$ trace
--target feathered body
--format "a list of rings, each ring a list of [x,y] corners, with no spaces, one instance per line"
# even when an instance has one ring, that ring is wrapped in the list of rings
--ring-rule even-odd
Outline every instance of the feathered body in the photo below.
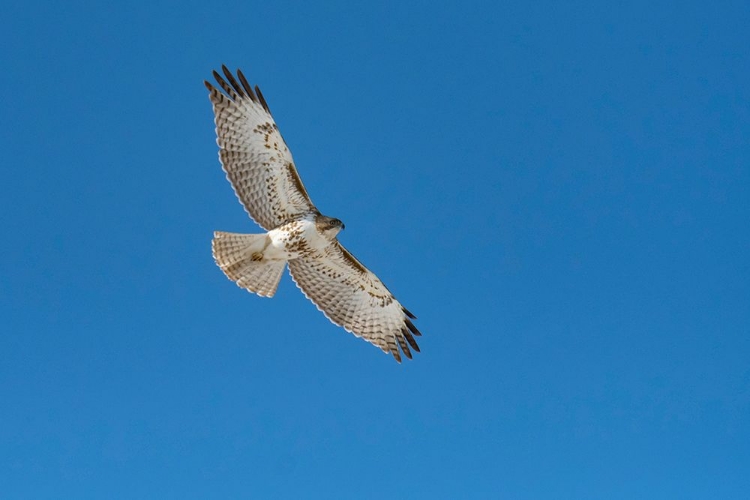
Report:
[[[291,276],[302,291],[332,322],[379,347],[400,362],[402,353],[411,359],[411,350],[420,351],[414,337],[421,335],[411,320],[416,318],[398,302],[378,278],[349,253],[338,241],[337,235],[345,227],[341,220],[321,215],[310,199],[297,172],[290,152],[279,132],[265,100],[257,86],[254,91],[241,72],[237,72],[238,81],[227,68],[223,67],[224,78],[215,71],[213,75],[224,93],[205,81],[214,110],[220,161],[239,199],[252,219],[268,232],[261,234],[243,234],[215,232],[212,244],[213,256],[224,273],[241,287],[261,296],[270,297],[274,295],[284,268],[288,264]]]

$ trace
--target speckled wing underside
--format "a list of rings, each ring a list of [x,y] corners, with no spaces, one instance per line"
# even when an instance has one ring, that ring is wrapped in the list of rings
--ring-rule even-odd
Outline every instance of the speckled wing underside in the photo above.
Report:
[[[309,197],[299,177],[290,152],[282,137],[258,86],[253,90],[242,73],[237,71],[239,82],[227,68],[222,66],[224,77],[214,71],[214,76],[224,94],[210,83],[205,82],[213,106],[220,160],[224,170],[238,197],[252,219],[265,229],[270,230],[296,216],[317,211]]]
[[[381,281],[348,252],[339,242],[335,241],[324,250],[310,256],[289,261],[289,267],[292,278],[307,297],[335,324],[379,347],[385,352],[392,354],[397,361],[401,361],[399,346],[406,357],[412,357],[409,346],[419,353],[419,348],[413,336],[421,335],[410,319],[417,319],[398,302]]]

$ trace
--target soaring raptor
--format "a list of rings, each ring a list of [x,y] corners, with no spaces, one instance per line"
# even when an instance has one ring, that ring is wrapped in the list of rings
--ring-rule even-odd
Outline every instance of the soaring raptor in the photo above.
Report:
[[[381,281],[340,244],[336,236],[345,225],[338,219],[322,215],[312,202],[299,176],[290,152],[258,87],[253,88],[239,69],[236,77],[223,65],[223,76],[214,70],[213,75],[224,93],[206,81],[214,111],[219,157],[223,168],[237,196],[251,218],[267,232],[262,234],[241,234],[215,231],[212,243],[213,257],[226,276],[249,291],[265,297],[273,296],[287,263],[292,278],[305,295],[334,323],[377,346],[400,362],[400,349],[407,358],[413,357],[410,348],[418,352],[419,348],[413,336],[421,335],[411,320],[417,318],[400,304]]]

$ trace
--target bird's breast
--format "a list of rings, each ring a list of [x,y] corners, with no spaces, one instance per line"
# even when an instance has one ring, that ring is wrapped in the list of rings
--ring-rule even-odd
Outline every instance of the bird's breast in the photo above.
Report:
[[[284,255],[287,260],[299,257],[324,248],[330,244],[329,240],[319,233],[314,222],[306,220],[304,220],[290,222],[268,232],[271,241],[271,245],[277,253]]]

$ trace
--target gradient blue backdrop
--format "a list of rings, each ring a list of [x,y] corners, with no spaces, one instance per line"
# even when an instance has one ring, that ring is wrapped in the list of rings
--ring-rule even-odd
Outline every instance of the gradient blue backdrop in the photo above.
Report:
[[[6,2],[0,22],[2,256],[0,269],[0,498],[746,498],[750,489],[750,195],[750,4],[746,2],[257,2],[151,2],[113,4],[93,2]],[[347,224],[341,239],[420,319],[422,353],[402,365],[326,321],[285,276],[273,300],[254,297],[227,280],[211,260],[212,230],[255,232],[219,167],[209,100],[202,81],[223,63],[240,68],[263,89],[315,203]]]

